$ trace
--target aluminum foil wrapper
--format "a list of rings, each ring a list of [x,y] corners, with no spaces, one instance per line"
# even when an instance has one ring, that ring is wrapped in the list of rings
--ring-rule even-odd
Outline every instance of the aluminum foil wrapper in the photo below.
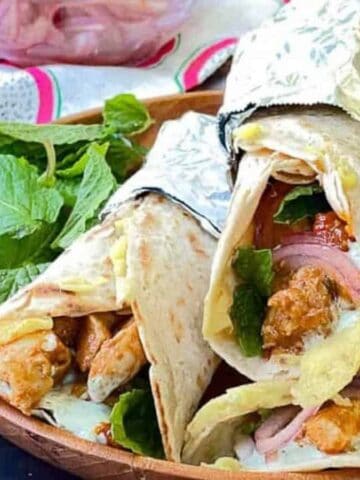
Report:
[[[105,207],[101,217],[113,212],[124,202],[150,192],[155,192],[165,196],[174,202],[182,206],[195,217],[199,220],[204,229],[214,236],[218,237],[224,225],[231,196],[228,175],[227,153],[219,141],[216,117],[192,112],[188,112],[179,119],[165,122],[160,130],[156,141],[149,153],[143,168],[133,175],[111,198]]]
[[[260,107],[288,105],[303,105],[326,104],[342,108],[355,118],[360,120],[360,50],[359,46],[360,0],[293,0],[277,12],[271,20],[264,22],[260,28],[245,35],[239,43],[227,82],[223,107],[220,112],[220,139],[231,151],[231,132]]]

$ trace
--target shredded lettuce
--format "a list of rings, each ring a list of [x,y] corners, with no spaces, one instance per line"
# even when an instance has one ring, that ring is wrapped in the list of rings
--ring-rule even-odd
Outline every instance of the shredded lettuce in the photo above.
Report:
[[[111,431],[114,441],[123,447],[130,450],[135,453],[162,459],[164,456],[160,432],[158,426],[155,408],[152,395],[150,388],[147,389],[134,389],[124,394],[120,395],[118,402],[114,405],[110,418],[111,426]]]
[[[252,247],[244,247],[237,250],[233,263],[233,268],[240,283],[234,290],[233,301],[229,314],[233,325],[238,344],[243,355],[249,357],[261,355],[262,345],[261,330],[265,314],[267,298],[271,295],[272,283],[274,274],[272,268],[272,251],[267,249],[256,250]]]
[[[317,184],[311,184],[313,185],[299,186],[295,187],[285,196],[273,218],[276,223],[285,224],[292,224],[306,218],[315,216],[317,213],[329,211],[331,208],[328,203],[322,188]]]

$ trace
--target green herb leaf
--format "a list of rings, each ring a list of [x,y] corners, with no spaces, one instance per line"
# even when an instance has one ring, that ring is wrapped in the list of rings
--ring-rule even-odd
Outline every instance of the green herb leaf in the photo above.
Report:
[[[152,394],[150,389],[134,389],[131,391],[120,395],[119,400],[114,406],[110,418],[112,436],[116,443],[127,449],[135,453],[158,458],[163,458],[164,456],[160,432],[159,431],[155,409]]]
[[[261,422],[259,421],[251,421],[249,422],[245,422],[241,425],[240,430],[240,432],[244,435],[252,435],[256,430],[259,426]]]
[[[327,201],[322,188],[316,184],[313,185],[297,186],[290,191],[284,198],[273,218],[276,223],[287,224],[292,224],[305,218],[314,216],[318,213],[330,210],[330,207]]]
[[[131,134],[140,133],[146,130],[153,122],[146,107],[132,94],[121,94],[111,99],[106,101],[103,114],[105,123],[110,127],[120,133],[127,134]]]
[[[79,189],[77,199],[73,209],[64,227],[58,236],[53,242],[52,247],[56,249],[58,248],[65,249],[82,233],[86,231],[87,222],[93,218],[114,189],[116,184],[110,168],[106,162],[105,158],[109,144],[99,145],[93,142],[88,149],[86,155],[88,156],[87,163]]]
[[[253,247],[244,247],[238,249],[233,263],[233,267],[238,277],[243,280],[243,282],[248,283],[256,287],[259,293],[267,298],[271,293],[272,283],[274,274],[272,268],[272,253],[270,249],[255,250]]]
[[[57,169],[64,169],[72,165],[79,160],[86,151],[89,146],[89,142],[77,142],[76,144],[68,145],[56,146],[57,160]]]
[[[56,180],[55,176],[56,164],[56,152],[53,144],[49,142],[45,142],[44,145],[47,157],[47,167],[45,171],[39,179],[39,182],[41,185],[50,187],[54,185]]]
[[[48,267],[49,263],[44,263],[36,265],[29,265],[21,267],[14,269],[6,269],[0,270],[0,303],[4,302],[8,298],[16,293],[19,289],[23,287],[29,283],[33,280]]]
[[[77,199],[79,190],[81,183],[81,177],[76,177],[74,178],[61,178],[57,179],[55,187],[59,192],[63,198],[65,206],[72,208],[75,204]]]
[[[87,153],[87,151],[85,151],[85,153],[74,163],[70,166],[70,167],[62,169],[58,169],[56,173],[58,177],[66,178],[70,178],[82,175],[85,170],[89,157]]]
[[[11,143],[9,137],[18,140],[25,142],[38,143],[44,144],[46,142],[50,143],[54,145],[73,144],[80,141],[93,141],[101,139],[108,135],[108,129],[101,125],[57,125],[53,124],[49,125],[37,125],[18,123],[4,123],[0,122],[0,134],[7,137],[8,144]]]
[[[261,330],[265,313],[266,301],[260,294],[256,287],[247,284],[236,286],[233,299],[233,303],[230,309],[230,315],[234,328],[236,337],[242,353],[247,357],[257,356],[261,354],[262,345]]]
[[[116,179],[119,183],[123,183],[127,178],[141,166],[143,159],[147,152],[147,149],[127,139],[121,138],[114,138],[116,139],[111,139],[108,152],[107,151],[106,159],[111,168]]]
[[[39,185],[37,172],[36,168],[31,165],[23,158],[19,158],[4,155],[0,157],[0,235],[8,234],[19,239],[33,233],[42,226],[43,222],[52,223],[57,219],[63,204],[63,200],[60,194],[53,188],[47,188]]]
[[[30,263],[41,263],[51,261],[54,257],[54,253],[50,248],[50,244],[62,226],[57,222],[53,224],[48,224],[44,223],[41,227],[32,234],[21,239],[12,238],[8,235],[4,235],[0,236],[0,270],[16,268],[23,266]]]

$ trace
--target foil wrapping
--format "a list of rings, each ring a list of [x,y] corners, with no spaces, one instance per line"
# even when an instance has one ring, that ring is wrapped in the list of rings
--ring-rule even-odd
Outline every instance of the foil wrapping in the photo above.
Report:
[[[220,111],[220,139],[231,151],[231,132],[260,107],[291,105],[306,105],[325,104],[340,107],[360,121],[360,50],[359,46],[360,0],[292,0],[271,19],[263,23],[261,27],[245,35],[239,42],[225,89],[224,103]]]
[[[179,119],[165,122],[159,132],[156,142],[148,154],[146,161],[143,167],[136,173],[112,196],[102,212],[102,217],[116,210],[122,203],[150,192],[154,192],[163,195],[172,201],[182,206],[198,220],[204,229],[214,236],[218,237],[225,223],[231,194],[228,179],[227,153],[221,144],[217,132],[217,117],[192,112],[188,112]]]

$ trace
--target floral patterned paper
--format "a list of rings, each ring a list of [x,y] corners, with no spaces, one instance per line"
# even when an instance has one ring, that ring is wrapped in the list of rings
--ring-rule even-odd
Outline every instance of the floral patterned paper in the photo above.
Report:
[[[360,0],[293,0],[290,4],[282,8],[271,20],[264,22],[260,28],[243,36],[238,46],[227,82],[224,101],[220,116],[222,139],[225,140],[234,126],[239,124],[257,108],[278,105],[323,103],[341,107],[360,120],[360,52],[357,56],[358,46],[358,38],[357,33],[360,20]]]

